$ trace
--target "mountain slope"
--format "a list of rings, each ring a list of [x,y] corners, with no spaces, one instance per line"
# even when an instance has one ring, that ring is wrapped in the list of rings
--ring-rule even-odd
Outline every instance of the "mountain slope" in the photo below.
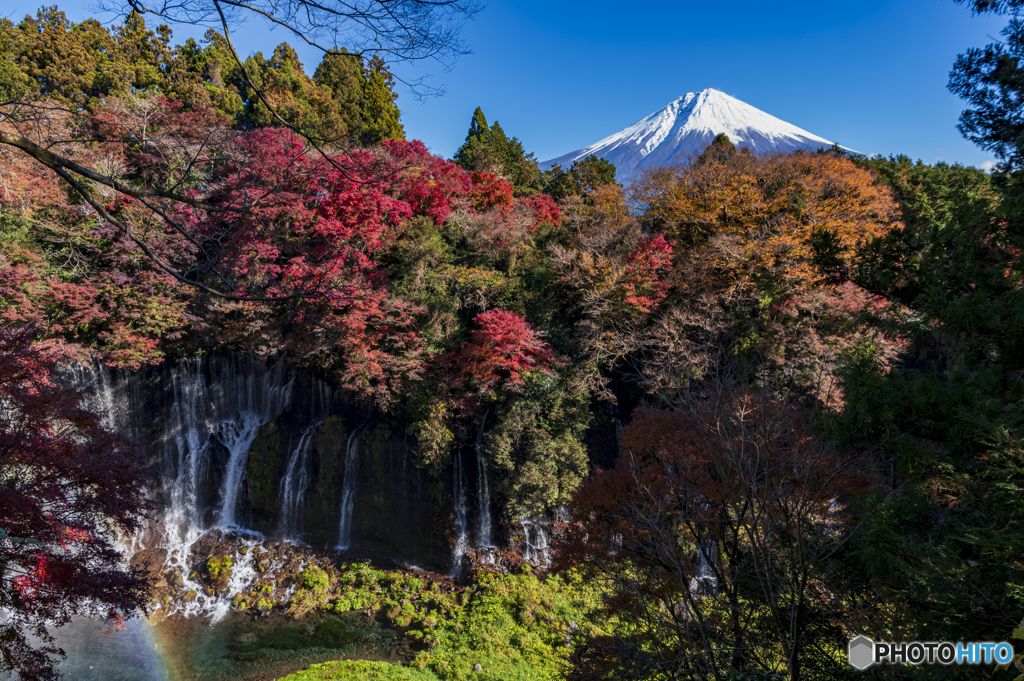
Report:
[[[793,151],[798,149],[815,150],[821,147],[831,147],[833,142],[796,127],[717,90],[707,89],[697,93],[689,93],[634,124],[589,146],[541,163],[542,170],[558,164],[566,168],[575,160],[594,154],[615,164],[620,178],[627,178],[641,169],[682,162],[692,155],[701,153],[717,134],[725,132],[739,148],[747,148],[756,153]]]

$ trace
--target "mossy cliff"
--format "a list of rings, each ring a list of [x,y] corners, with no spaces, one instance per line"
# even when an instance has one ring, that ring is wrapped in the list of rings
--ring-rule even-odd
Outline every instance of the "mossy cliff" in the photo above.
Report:
[[[261,525],[274,523],[278,512],[278,491],[283,463],[280,429],[276,419],[263,426],[254,441],[249,454],[246,477],[249,505],[255,524]]]
[[[314,433],[307,462],[308,485],[303,496],[298,525],[301,539],[314,547],[331,547],[338,543],[341,497],[347,474],[352,476],[354,503],[352,537],[357,547],[444,570],[448,569],[453,539],[452,497],[447,476],[433,476],[418,464],[414,441],[402,425],[381,421],[368,425],[364,416],[346,413],[328,416]],[[273,537],[280,520],[280,484],[307,423],[289,412],[262,426],[250,450],[245,479],[248,503],[244,513],[251,527]],[[352,471],[344,470],[349,446],[354,447]]]

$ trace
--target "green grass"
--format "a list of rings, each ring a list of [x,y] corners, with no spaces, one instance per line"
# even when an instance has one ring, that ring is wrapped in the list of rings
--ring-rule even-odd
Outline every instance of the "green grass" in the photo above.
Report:
[[[355,661],[340,661],[318,664],[284,678],[280,681],[321,681],[334,680],[357,681],[438,681],[437,677],[429,671],[399,666],[381,662]]]

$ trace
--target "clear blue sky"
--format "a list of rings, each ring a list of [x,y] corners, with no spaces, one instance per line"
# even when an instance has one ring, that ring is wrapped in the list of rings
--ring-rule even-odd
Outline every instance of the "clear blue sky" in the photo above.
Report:
[[[476,105],[543,160],[583,147],[638,120],[686,92],[713,87],[809,131],[865,153],[904,154],[930,163],[939,160],[977,166],[993,158],[962,138],[955,128],[963,103],[945,89],[949,71],[958,53],[996,39],[1005,21],[999,17],[977,17],[951,0],[817,0],[698,2],[689,0],[610,3],[596,0],[491,0],[483,12],[464,26],[463,38],[474,53],[461,57],[450,72],[433,62],[394,68],[397,74],[411,78],[431,73],[430,83],[446,87],[446,95],[419,101],[401,90],[399,103],[408,137],[422,139],[433,152],[450,157],[463,140]],[[235,32],[241,50],[270,52],[283,39],[297,48],[311,74],[320,56],[255,19]],[[76,22],[91,14],[96,0],[72,0],[57,4]],[[37,2],[8,0],[2,13],[15,21],[38,6]],[[183,27],[174,33],[178,40],[197,33]]]

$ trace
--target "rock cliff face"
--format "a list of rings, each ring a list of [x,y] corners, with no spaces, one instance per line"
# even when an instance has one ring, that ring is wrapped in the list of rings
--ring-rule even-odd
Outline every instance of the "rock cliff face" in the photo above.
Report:
[[[544,565],[549,561],[548,518],[527,517],[494,522],[491,510],[502,502],[491,498],[488,465],[480,449],[470,443],[455,448],[446,467],[422,467],[405,425],[365,404],[344,399],[323,382],[282,365],[231,355],[190,359],[127,376],[111,375],[101,367],[76,367],[76,379],[96,387],[95,409],[103,414],[108,426],[126,432],[150,453],[158,474],[151,487],[159,511],[144,533],[124,539],[134,564],[147,568],[158,582],[154,606],[162,617],[208,617],[215,622],[233,609],[253,609],[263,613],[288,603],[295,586],[295,575],[314,561],[343,564],[370,558],[453,576],[462,574],[468,557]]]
[[[440,571],[452,571],[453,551],[460,533],[452,471],[432,474],[416,462],[415,443],[403,427],[364,404],[341,400],[323,382],[248,358],[225,357],[187,360],[175,367],[152,370],[119,380],[94,372],[92,379],[99,386],[101,407],[109,410],[118,427],[127,429],[151,453],[161,475],[152,485],[161,511],[142,544],[184,553],[204,533],[215,528],[304,543],[315,549],[332,549],[340,545],[358,554],[377,554]],[[463,478],[475,481],[475,469]]]

